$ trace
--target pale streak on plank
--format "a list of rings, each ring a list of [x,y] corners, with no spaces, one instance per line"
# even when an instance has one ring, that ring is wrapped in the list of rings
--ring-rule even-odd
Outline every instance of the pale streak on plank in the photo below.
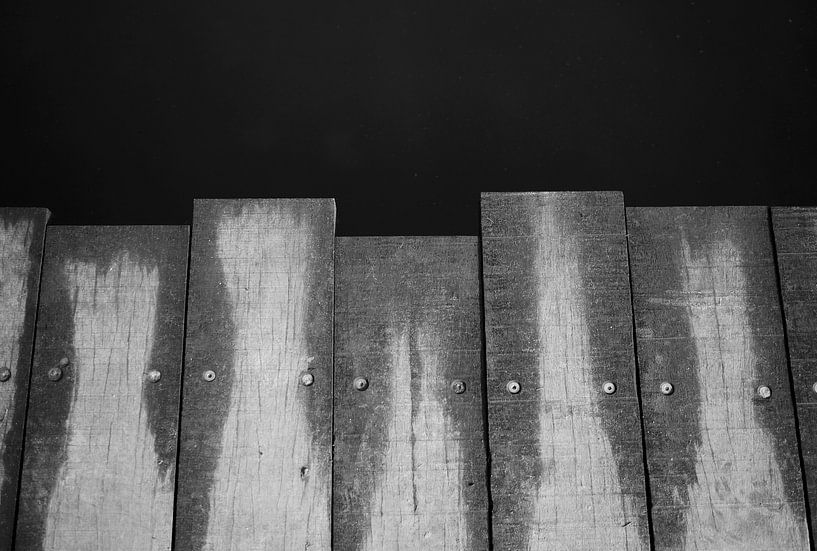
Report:
[[[0,548],[10,548],[15,514],[25,409],[33,341],[33,334],[45,224],[49,213],[44,209],[0,209],[0,318],[0,368],[8,369],[10,379],[0,384]]]
[[[337,264],[335,443],[335,546],[346,550],[419,549],[450,550],[487,549],[487,491],[481,403],[481,349],[477,239],[465,237],[339,238]],[[355,377],[366,377],[371,385],[363,392],[351,387]],[[455,395],[450,386],[454,379],[465,381],[466,392]]]
[[[171,544],[181,352],[188,229],[177,227],[60,227],[48,230],[28,418],[16,540],[19,549],[76,550],[169,550]],[[62,357],[69,361],[58,380],[49,380],[48,370],[59,365]],[[162,372],[159,382],[147,382],[146,373],[153,368]]]
[[[495,549],[649,549],[634,373],[621,194],[607,193],[544,193],[540,194],[483,194],[483,221],[491,451],[493,456],[494,540]],[[600,392],[606,379],[619,387],[613,397]],[[505,386],[509,380],[519,381],[522,389],[516,396],[508,393]]]
[[[763,208],[629,209],[635,308],[647,431],[647,453],[654,508],[653,518],[657,549],[808,549],[808,540],[787,371],[766,212]],[[673,383],[676,391],[668,397],[656,392],[662,379]],[[772,388],[772,398],[763,401],[755,391],[760,384]]]
[[[194,233],[189,352],[183,411],[180,481],[178,548],[247,551],[273,549],[329,549],[331,498],[331,370],[332,250],[335,209],[332,200],[243,200],[239,201],[198,201]],[[224,302],[223,319],[201,314],[213,300],[205,288],[216,285]],[[210,433],[205,438],[215,438],[211,451],[203,451],[198,431]],[[302,371],[314,374],[314,385],[306,387],[299,383]],[[201,379],[203,371],[213,369],[217,378],[209,384]],[[189,517],[190,509],[205,506],[206,520],[201,516]],[[218,336],[206,333],[211,326]],[[222,363],[209,363],[217,356]],[[194,532],[205,535],[198,541]],[[202,505],[190,505],[197,498]]]

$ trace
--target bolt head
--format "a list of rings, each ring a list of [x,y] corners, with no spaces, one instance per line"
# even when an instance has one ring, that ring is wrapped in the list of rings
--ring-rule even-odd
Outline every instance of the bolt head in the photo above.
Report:
[[[363,391],[367,389],[369,385],[369,383],[367,379],[363,377],[355,378],[353,384],[354,388],[360,391]]]
[[[674,392],[674,388],[672,384],[668,382],[662,382],[660,386],[660,390],[662,394],[666,395],[670,395]]]
[[[466,385],[464,381],[460,380],[454,380],[451,384],[452,391],[456,394],[460,394],[464,393],[466,389]]]
[[[0,382],[5,382],[9,380],[11,376],[11,373],[9,369],[5,367],[3,367],[0,371]]]
[[[517,381],[513,380],[511,380],[506,384],[506,388],[509,393],[512,394],[518,394],[521,390],[521,386]]]
[[[771,397],[772,392],[770,388],[769,387],[764,385],[765,386],[759,386],[757,390],[758,395],[763,399],[767,399]]]
[[[146,373],[146,377],[149,382],[154,383],[158,382],[161,378],[161,372],[157,370],[153,369],[155,370],[150,370]]]
[[[611,382],[612,381],[608,381],[603,383],[603,390],[605,394],[611,395],[615,393],[617,389],[615,383]]]
[[[52,381],[56,381],[60,380],[63,374],[62,369],[59,367],[52,367],[48,372],[48,378]]]
[[[314,377],[313,373],[303,372],[300,377],[300,381],[303,386],[311,386],[314,382]]]
[[[213,381],[216,377],[216,375],[214,371],[210,370],[207,370],[203,372],[202,376],[205,381],[209,382]]]

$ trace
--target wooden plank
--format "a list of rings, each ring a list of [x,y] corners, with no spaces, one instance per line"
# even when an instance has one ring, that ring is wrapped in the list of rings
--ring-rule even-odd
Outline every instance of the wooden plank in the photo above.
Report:
[[[811,531],[817,524],[817,449],[817,208],[771,208],[779,274],[787,332],[789,356],[799,428],[800,441],[808,501]]]
[[[648,549],[650,545],[643,470],[643,456],[632,337],[632,322],[622,194],[613,192],[482,194],[483,258],[487,360],[487,387],[492,478],[494,548],[499,550],[542,549]],[[617,386],[613,395],[603,392],[605,381]],[[519,393],[509,393],[510,382],[519,383]]]
[[[33,208],[0,208],[0,326],[0,549],[11,549],[12,542],[26,409],[39,287],[45,229],[49,215],[48,210]]]
[[[195,204],[183,404],[175,549],[208,549],[246,551],[268,549],[330,549],[331,491],[333,264],[335,209],[332,199],[294,200],[197,200]],[[300,384],[302,373],[314,377],[312,386]],[[215,375],[212,381],[204,379],[209,370]]]
[[[717,208],[639,208],[627,210],[634,305],[653,525],[656,549],[806,549],[809,544],[779,300],[767,212],[765,207],[721,207]],[[659,390],[663,381],[673,384],[674,392],[666,396]],[[760,386],[772,389],[768,400],[760,396]]]
[[[171,543],[179,397],[189,229],[185,227],[62,227],[48,229],[31,386],[19,514],[16,535],[18,549],[77,550],[167,550]],[[151,371],[158,371],[162,377],[156,382],[149,381]]]
[[[341,550],[419,549],[453,550],[488,549],[487,481],[482,404],[482,350],[478,248],[477,237],[380,237],[337,239],[337,302],[335,318],[335,403],[334,546]],[[369,382],[367,390],[356,390],[353,381],[361,376]],[[464,383],[464,391],[457,394],[452,386],[456,380]]]

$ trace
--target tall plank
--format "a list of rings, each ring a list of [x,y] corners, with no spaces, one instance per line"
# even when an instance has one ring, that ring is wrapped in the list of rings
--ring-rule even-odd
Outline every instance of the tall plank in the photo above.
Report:
[[[777,284],[766,207],[721,207],[717,208],[639,208],[627,210],[637,343],[655,543],[657,549],[807,549],[808,535]],[[662,382],[672,384],[672,394],[661,393]],[[762,387],[768,387],[771,393],[766,399]]]
[[[335,209],[332,199],[270,200],[199,200],[195,202],[177,509],[175,550],[205,549],[247,551],[273,549],[330,549],[331,477],[333,261]],[[312,377],[312,385],[301,384],[303,375]]]
[[[794,389],[794,395],[799,421],[799,431],[812,532],[817,523],[817,208],[772,208],[772,218],[779,273],[787,331],[789,356]]]
[[[45,228],[49,215],[47,209],[23,208],[0,208],[0,327],[0,549],[11,549],[22,448],[22,441],[29,382]]]
[[[476,237],[380,237],[337,239],[337,302],[335,318],[335,385],[334,544],[337,549],[352,550],[412,549],[459,550],[487,549],[487,490],[481,378],[482,360],[478,242]],[[355,379],[365,378],[369,386],[362,390],[355,387]]]
[[[482,194],[483,269],[487,360],[487,386],[492,478],[494,548],[498,550],[547,549],[648,549],[650,544],[643,471],[643,456],[632,337],[632,323],[622,194],[613,192]]]
[[[18,549],[75,550],[167,550],[171,542],[178,413],[189,229],[185,227],[62,227],[52,227],[47,234],[24,456],[24,466],[16,537]],[[154,371],[161,377],[153,383]]]

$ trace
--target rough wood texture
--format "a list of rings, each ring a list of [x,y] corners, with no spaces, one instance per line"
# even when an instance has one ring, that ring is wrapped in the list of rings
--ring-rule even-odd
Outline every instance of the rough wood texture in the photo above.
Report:
[[[487,385],[492,478],[494,548],[498,550],[545,549],[649,549],[649,538],[638,400],[636,388],[623,201],[620,193],[553,193],[483,194],[482,201],[483,258],[488,381]],[[611,396],[603,393],[604,381],[613,382],[618,389]],[[506,384],[516,380],[522,387],[518,394],[509,394]]]
[[[195,205],[182,422],[176,538],[176,550],[201,549],[246,551],[274,549],[330,549],[331,477],[333,261],[335,211],[333,199],[303,200],[197,200]],[[299,383],[301,373],[312,373],[315,383],[306,387]],[[208,369],[216,374],[210,383],[202,377]]]
[[[28,417],[19,517],[16,534],[18,549],[77,550],[169,550],[171,539],[187,257],[189,228],[185,227],[51,227],[47,236]],[[57,382],[48,378],[49,370],[59,365],[63,357],[70,361]],[[146,373],[158,369],[162,378],[156,383],[148,382]]]
[[[817,435],[817,208],[772,208],[772,217],[779,273],[787,331],[789,356],[799,423],[799,427],[806,488],[809,501],[810,523],[812,532],[817,524]]]
[[[482,411],[482,357],[478,247],[477,237],[405,237],[383,238],[339,238],[337,248],[337,305],[335,317],[335,411],[334,542],[336,549],[353,550],[418,549],[454,550],[487,549],[487,499],[484,431]],[[367,378],[370,386],[364,391],[354,389],[353,382],[358,376]],[[451,386],[456,379],[465,382],[465,392],[456,395]]]
[[[806,549],[808,544],[802,485],[778,293],[766,207],[726,208],[671,208],[627,209],[638,352],[655,544],[657,549]],[[674,385],[674,393],[665,396],[658,388],[664,380]],[[762,384],[771,388],[771,397],[763,400],[756,391]]]
[[[0,208],[0,314],[0,393],[0,549],[11,549],[15,513],[29,379],[45,229],[49,214],[46,209]]]

